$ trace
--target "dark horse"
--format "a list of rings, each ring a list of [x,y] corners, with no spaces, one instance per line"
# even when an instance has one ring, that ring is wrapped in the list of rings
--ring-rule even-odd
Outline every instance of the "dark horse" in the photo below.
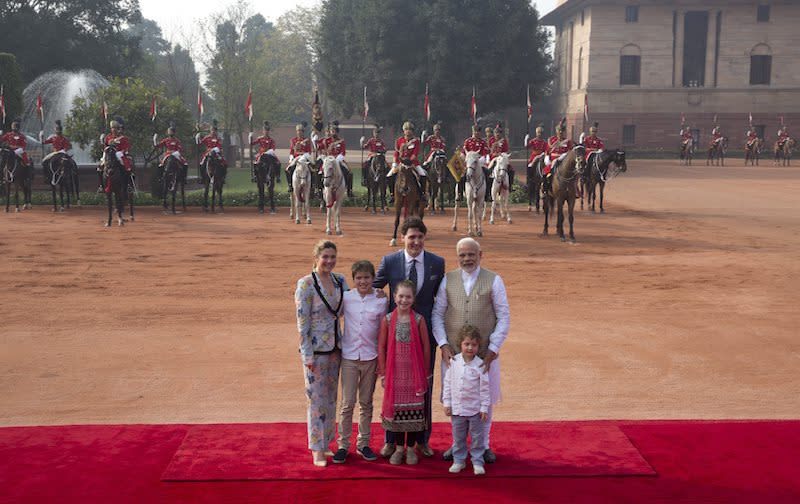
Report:
[[[77,166],[73,159],[66,154],[59,153],[53,156],[43,168],[44,172],[44,177],[50,185],[52,194],[53,206],[53,212],[64,211],[65,207],[64,198],[66,192],[66,208],[70,208],[71,200],[71,195],[76,179]],[[60,209],[57,203],[56,188],[58,189],[60,200]]]
[[[529,204],[528,211],[531,211],[535,205],[536,213],[540,213],[541,191],[543,178],[544,158],[544,153],[536,157],[531,165],[527,166],[527,174],[526,181],[528,198]]]
[[[582,145],[578,145],[569,152],[555,168],[551,175],[552,179],[549,190],[544,193],[544,227],[542,236],[548,236],[549,215],[556,206],[558,210],[557,230],[562,242],[566,240],[563,227],[564,221],[563,204],[567,202],[569,215],[569,240],[574,243],[575,239],[573,227],[575,202],[577,198],[577,184],[584,168],[585,149]]]
[[[367,172],[368,177],[366,181],[367,193],[367,203],[364,210],[368,211],[371,204],[372,212],[376,214],[376,208],[378,196],[380,195],[381,209],[384,214],[387,207],[386,199],[387,183],[387,165],[384,153],[378,153],[371,158]]]
[[[215,213],[216,200],[217,194],[219,197],[219,202],[220,212],[224,213],[223,200],[222,193],[227,173],[227,167],[223,164],[221,156],[212,150],[207,156],[204,164],[204,168],[201,172],[204,186],[204,198],[203,207],[204,211],[208,211],[209,205],[208,199],[209,189],[212,191],[211,206],[211,211]]]
[[[118,226],[124,226],[124,207],[128,199],[130,180],[122,162],[116,157],[116,151],[113,146],[109,146],[104,149],[102,167],[103,185],[107,198],[108,218],[105,224],[106,228],[111,226],[113,212],[113,203],[116,203]],[[131,204],[131,220],[134,220],[133,207]]]
[[[437,210],[437,204],[440,213],[445,213],[445,190],[448,184],[449,171],[447,168],[447,158],[444,151],[438,150],[433,155],[428,173],[428,179],[430,190],[430,199],[428,207],[434,215]]]
[[[595,213],[596,193],[596,188],[599,184],[600,190],[600,211],[604,213],[604,188],[606,183],[609,179],[609,169],[612,162],[615,166],[612,176],[627,171],[625,154],[624,150],[618,148],[617,150],[599,152],[589,157],[588,163],[584,170],[584,177],[587,182],[587,205],[591,204],[591,211]]]
[[[270,208],[270,213],[275,213],[275,207],[274,190],[276,181],[280,176],[280,163],[276,157],[270,154],[265,153],[260,156],[258,163],[255,166],[255,177],[258,190],[258,205],[259,213],[263,214],[265,205],[265,187],[268,191]],[[222,199],[220,194],[220,206],[222,206]]]
[[[780,165],[782,160],[782,166],[790,166],[790,164],[792,153],[796,145],[796,141],[792,138],[788,138],[783,143],[775,142],[774,149],[774,157],[775,165]]]
[[[714,142],[709,146],[708,151],[707,160],[706,165],[713,164],[715,161],[717,166],[724,166],[724,159],[728,144],[728,138],[724,136],[718,141]]]
[[[23,209],[27,209],[31,208],[32,185],[32,167],[24,165],[19,157],[9,148],[4,147],[0,149],[0,166],[3,176],[3,183],[5,184],[6,206],[5,211],[9,213],[10,207],[11,189],[13,184],[15,192],[15,201],[16,211],[20,212],[19,199],[19,192],[21,188],[23,192]]]
[[[401,216],[404,220],[412,216],[416,216],[422,219],[424,218],[425,204],[425,195],[421,191],[419,183],[416,179],[413,166],[409,159],[403,159],[395,179],[394,190],[395,219],[393,237],[389,246],[395,246],[397,234]]]
[[[183,212],[186,212],[185,191],[185,179],[187,168],[174,156],[170,155],[166,159],[161,173],[162,177],[162,189],[163,199],[162,204],[166,213],[169,209],[166,196],[171,195],[171,213],[176,214],[175,205],[177,192],[179,187],[181,195]]]
[[[751,142],[746,142],[745,147],[745,166],[749,162],[751,166],[756,166],[759,164],[759,160],[760,154],[763,148],[763,139],[757,138]]]

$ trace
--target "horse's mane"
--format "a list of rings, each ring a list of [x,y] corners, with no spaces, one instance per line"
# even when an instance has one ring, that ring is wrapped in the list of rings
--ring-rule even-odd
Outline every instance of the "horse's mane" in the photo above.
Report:
[[[479,152],[474,151],[470,151],[466,153],[466,156],[465,161],[468,167],[471,164],[476,163],[478,159],[482,157]]]

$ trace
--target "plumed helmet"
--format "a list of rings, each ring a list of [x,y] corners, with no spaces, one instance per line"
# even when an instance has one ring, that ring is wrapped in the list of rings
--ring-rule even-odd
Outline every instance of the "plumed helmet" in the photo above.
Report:
[[[176,132],[176,128],[175,124],[171,122],[168,127],[167,129],[167,133],[170,134],[175,134]]]
[[[21,124],[21,118],[17,117],[18,118],[13,119],[11,124],[12,130],[17,130],[20,128]]]
[[[440,131],[441,129],[441,122],[436,122],[433,126],[433,131]]]
[[[373,127],[373,131],[377,133],[379,133],[383,131],[383,127],[382,126],[378,124],[374,124]]]
[[[566,121],[567,123],[566,117],[563,117],[556,129],[556,131],[562,133],[566,133]]]
[[[589,131],[591,133],[596,133],[598,130],[599,124],[598,122],[594,122],[592,126],[590,126]]]
[[[535,131],[537,135],[540,135],[544,133],[544,126],[540,124],[536,126]]]
[[[63,131],[62,122],[61,120],[55,120],[55,131],[59,133]]]
[[[408,130],[414,130],[415,128],[414,124],[410,121],[405,121],[402,126],[403,131]]]
[[[501,133],[502,135],[503,129],[502,123],[498,122],[495,127],[494,130],[494,134]]]
[[[110,127],[113,128],[122,128],[123,126],[123,121],[121,117],[117,116],[110,121]]]
[[[484,130],[487,135],[491,135],[493,132],[492,128],[488,126],[484,128]]]
[[[334,133],[338,133],[340,129],[339,125],[339,121],[335,120],[331,122],[329,127],[332,132]]]
[[[308,124],[304,121],[295,126],[296,131],[305,131],[306,125]]]
[[[271,131],[271,125],[269,121],[265,120],[264,122],[263,120],[263,129],[266,131]]]
[[[211,129],[214,131],[218,130],[218,120],[216,119],[212,119]]]
[[[473,124],[471,129],[473,133],[479,132],[478,133],[481,131],[481,127],[477,124]]]

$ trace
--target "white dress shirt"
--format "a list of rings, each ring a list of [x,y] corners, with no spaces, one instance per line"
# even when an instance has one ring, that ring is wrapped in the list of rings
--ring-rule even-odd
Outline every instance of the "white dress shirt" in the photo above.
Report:
[[[341,342],[343,359],[366,361],[376,359],[378,348],[378,338],[381,319],[386,315],[388,307],[388,297],[378,298],[375,294],[375,290],[365,296],[361,296],[357,289],[352,289],[345,292],[343,300],[344,330]]]
[[[510,320],[510,313],[505,286],[500,276],[496,274],[492,286],[492,301],[497,321],[495,328],[489,337],[489,349],[498,354],[503,343],[508,335]],[[432,316],[432,325],[434,336],[439,347],[447,344],[447,338],[444,320],[448,305],[446,292],[447,276],[445,275],[441,282],[435,301]],[[460,270],[466,294],[470,295],[480,272],[480,266],[471,273]],[[452,349],[457,352],[460,349]]]
[[[405,268],[406,278],[409,278],[410,269],[412,265],[412,261],[416,259],[417,280],[416,291],[418,294],[421,289],[422,285],[424,281],[424,271],[425,273],[424,264],[424,251],[420,253],[417,257],[413,257],[409,255],[407,251],[404,250],[405,264]]]
[[[490,402],[490,377],[481,367],[483,360],[476,356],[468,364],[460,353],[455,356],[447,370],[443,382],[443,406],[452,408],[452,415],[465,416],[472,416],[482,412],[488,413]]]

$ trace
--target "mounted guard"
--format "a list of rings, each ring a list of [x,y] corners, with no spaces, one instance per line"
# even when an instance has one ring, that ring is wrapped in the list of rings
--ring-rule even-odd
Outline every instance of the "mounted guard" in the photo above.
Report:
[[[386,151],[388,150],[386,144],[380,135],[383,129],[380,125],[376,124],[373,126],[372,137],[366,140],[362,136],[360,139],[361,149],[367,151],[367,158],[362,165],[362,186],[368,187],[369,169],[373,159],[377,156],[385,156]]]
[[[271,124],[267,121],[263,121],[263,127],[262,134],[255,139],[250,141],[250,145],[258,145],[259,149],[253,162],[253,166],[257,166],[261,163],[264,156],[269,156],[269,160],[273,162],[278,169],[280,168],[280,162],[275,153],[276,145],[274,139],[272,139],[270,135],[271,131]],[[268,158],[264,158],[265,161]]]
[[[778,146],[782,149],[786,141],[791,138],[788,131],[788,126],[782,125],[779,129],[777,133],[777,142]]]
[[[327,155],[335,157],[343,172],[345,179],[347,190],[347,196],[353,198],[352,185],[353,179],[352,174],[345,159],[346,153],[346,143],[339,135],[340,130],[338,121],[333,121],[329,127],[329,137],[325,139],[325,145],[324,150]]]
[[[111,147],[114,149],[116,158],[121,162],[128,177],[129,181],[132,181],[134,170],[133,158],[130,154],[130,141],[124,132],[124,122],[121,117],[117,117],[110,122],[111,133],[101,136],[101,138],[104,148]],[[104,187],[103,180],[103,173],[104,167],[102,161],[98,167],[98,179],[99,183],[98,192],[111,192],[111,187],[107,183]]]
[[[711,133],[712,137],[709,143],[709,148],[715,148],[724,140],[724,136],[721,131],[721,129],[719,125],[715,123],[714,127]]]
[[[58,157],[72,158],[67,152],[73,148],[70,142],[63,134],[63,128],[61,120],[55,120],[55,133],[47,138],[43,140],[40,134],[40,140],[44,145],[51,144],[52,148],[51,152],[42,159],[42,165],[46,173],[49,173],[51,162]]]
[[[421,140],[414,135],[414,124],[410,121],[406,121],[403,125],[403,135],[396,140],[394,158],[388,177],[391,180],[390,187],[394,187],[394,177],[400,168],[399,165],[408,163],[413,167],[413,171],[420,190],[420,194],[424,200],[426,193],[427,172],[421,167],[419,158],[421,147]]]
[[[158,142],[157,135],[154,134],[154,148],[165,150],[159,160],[159,167],[163,170],[170,157],[173,157],[180,163],[182,171],[182,178],[185,178],[188,171],[188,162],[183,154],[183,147],[181,142],[176,136],[176,128],[174,124],[170,124],[166,131],[167,136]]]
[[[197,134],[196,139],[198,145],[202,145],[206,149],[201,158],[200,164],[204,166],[206,163],[209,155],[213,153],[218,156],[223,166],[227,169],[227,163],[223,154],[223,143],[218,133],[218,121],[213,118],[210,133],[204,137],[200,139],[200,133]]]
[[[11,127],[11,131],[4,133],[0,138],[0,145],[6,145],[21,161],[25,167],[30,167],[31,163],[26,151],[27,143],[26,136],[20,132],[21,122],[21,118],[15,118],[12,122]]]
[[[289,155],[289,162],[285,170],[289,189],[288,190],[291,194],[293,191],[293,176],[297,161],[302,157],[307,161],[311,161],[312,145],[311,139],[305,137],[305,129],[307,124],[304,120],[304,122],[297,124],[295,128],[297,134],[290,140]]]
[[[432,135],[423,138],[422,142],[423,146],[430,148],[429,154],[422,166],[427,170],[429,166],[438,155],[444,157],[446,163],[446,143],[444,139],[441,135],[441,123],[439,122],[433,125],[433,131]]]
[[[492,167],[495,159],[503,153],[509,153],[510,149],[502,124],[498,122],[493,131],[493,137],[488,141],[489,155],[489,161],[487,169],[489,173],[489,179],[491,180]],[[509,187],[513,187],[514,175],[514,170],[512,166],[508,164],[508,169]],[[489,201],[493,197],[489,194]]]
[[[543,183],[543,192],[549,191],[552,183],[552,173],[568,152],[574,148],[574,144],[571,139],[566,139],[566,121],[564,118],[557,127],[556,134],[548,139],[547,148],[547,154],[545,160],[546,165],[543,171],[544,178]]]

